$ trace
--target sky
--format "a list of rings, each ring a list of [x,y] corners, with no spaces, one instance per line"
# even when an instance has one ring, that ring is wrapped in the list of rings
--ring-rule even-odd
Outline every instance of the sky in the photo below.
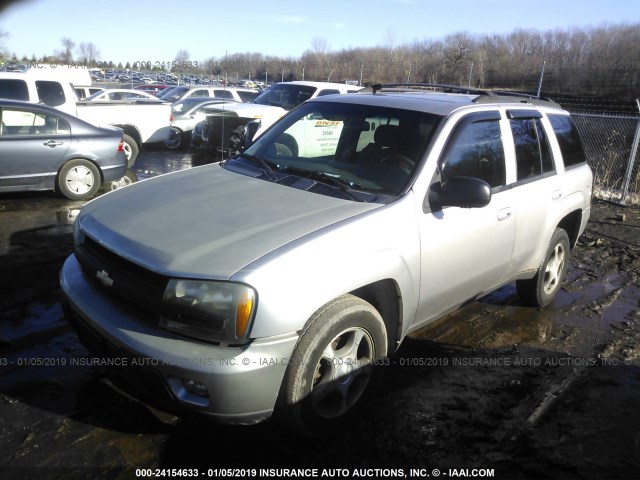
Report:
[[[267,55],[298,58],[307,50],[312,50],[313,38],[326,40],[327,51],[386,45],[391,37],[396,45],[421,40],[442,38],[449,34],[464,31],[474,34],[510,32],[517,28],[544,30],[640,22],[640,6],[638,0],[440,0],[328,0],[305,2],[298,0],[247,1],[191,0],[187,2],[150,0],[112,0],[101,2],[82,0],[16,0],[0,10],[0,32],[7,34],[0,38],[0,46],[18,58],[49,55],[62,48],[61,37],[68,37],[78,45],[82,42],[91,42],[99,49],[99,60],[119,62],[169,62],[175,59],[179,50],[187,50],[191,61],[207,61],[212,57],[224,60],[225,54],[257,52]]]

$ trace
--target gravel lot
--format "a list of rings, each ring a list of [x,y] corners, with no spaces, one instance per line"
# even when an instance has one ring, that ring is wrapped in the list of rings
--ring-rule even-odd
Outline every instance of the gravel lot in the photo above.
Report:
[[[410,469],[440,470],[447,478],[462,469],[493,469],[495,478],[514,479],[555,478],[637,478],[640,463],[640,209],[595,202],[586,237],[574,251],[567,281],[553,306],[543,310],[520,307],[512,284],[409,337],[391,361],[382,390],[355,428],[329,440],[303,442],[270,423],[249,427],[228,427],[173,417],[116,392],[109,384],[104,367],[95,364],[63,317],[59,302],[58,270],[72,249],[71,224],[81,204],[46,194],[0,194],[0,409],[0,464],[3,478],[135,478],[138,468],[197,468],[202,473],[214,468],[347,468],[394,469],[410,477]],[[188,155],[149,150],[142,152],[130,177],[138,179],[192,166]],[[367,471],[369,479],[386,472]]]

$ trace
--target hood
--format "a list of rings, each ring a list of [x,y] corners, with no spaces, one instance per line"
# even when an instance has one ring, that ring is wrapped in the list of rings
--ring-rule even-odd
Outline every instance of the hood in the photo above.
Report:
[[[305,235],[350,217],[378,207],[379,204],[354,202],[300,190],[228,171],[216,164],[159,176],[102,196],[85,205],[77,220],[83,232],[110,250],[135,263],[160,274],[195,278],[228,279],[237,271],[260,257]]]

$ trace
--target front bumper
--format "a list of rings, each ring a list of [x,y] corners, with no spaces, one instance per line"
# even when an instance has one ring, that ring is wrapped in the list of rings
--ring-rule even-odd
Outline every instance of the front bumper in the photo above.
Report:
[[[59,274],[65,301],[65,312],[85,345],[97,356],[117,359],[121,374],[159,397],[158,403],[174,407],[179,411],[184,409],[205,413],[221,423],[238,424],[252,424],[271,417],[285,372],[298,338],[298,334],[293,334],[256,340],[244,347],[226,347],[190,341],[164,331],[145,321],[126,305],[112,298],[104,288],[84,275],[74,255],[70,255]],[[189,381],[198,382],[206,387],[207,395],[190,393],[184,385]]]

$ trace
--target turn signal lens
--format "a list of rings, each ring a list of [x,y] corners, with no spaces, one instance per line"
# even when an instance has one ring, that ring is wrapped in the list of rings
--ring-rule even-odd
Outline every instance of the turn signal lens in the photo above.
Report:
[[[242,295],[237,305],[236,312],[236,338],[243,338],[245,334],[250,321],[253,309],[254,299],[253,291],[247,289]]]

